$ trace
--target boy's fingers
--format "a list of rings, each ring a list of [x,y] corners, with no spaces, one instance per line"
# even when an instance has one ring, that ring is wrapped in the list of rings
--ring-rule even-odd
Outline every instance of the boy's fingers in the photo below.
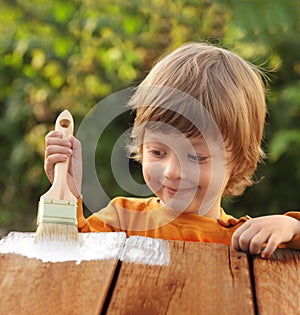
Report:
[[[265,234],[261,232],[257,234],[253,234],[253,231],[250,229],[240,232],[237,229],[238,233],[234,233],[232,240],[232,245],[236,250],[249,251],[250,253],[255,255],[261,253],[261,258],[269,258],[273,253],[276,249],[279,244],[280,244],[280,240],[278,239],[277,235],[274,234],[270,236]],[[261,248],[265,242],[267,244],[263,251],[261,251]]]
[[[48,137],[62,138],[63,136],[62,132],[53,130],[49,132],[48,132],[45,137],[45,139],[50,138]]]
[[[79,140],[78,140],[72,135],[68,138],[67,139],[63,139],[63,136],[61,132],[57,131],[50,131],[45,137],[45,142],[46,146],[53,145],[57,145],[66,146],[72,148],[77,145],[78,147]]]
[[[269,236],[269,235],[254,226],[247,226],[249,227],[239,229],[233,234],[232,243],[233,247],[238,250],[247,251],[251,253],[252,254],[256,254],[260,253],[261,249],[261,246],[268,240]]]
[[[67,147],[71,148],[72,146],[72,142],[70,140],[58,138],[53,137],[49,137],[45,139],[46,148],[47,147],[53,145],[58,145]]]
[[[258,233],[257,227],[251,226],[250,222],[246,222],[234,232],[232,239],[233,247],[238,250],[247,251],[249,250],[250,244],[253,237],[255,235]]]
[[[49,169],[51,168],[52,170],[53,165],[57,163],[58,162],[62,162],[64,161],[69,157],[65,154],[53,154],[47,158],[46,168]]]
[[[234,241],[233,243],[233,247],[238,250],[247,251],[249,250],[249,247],[251,238],[249,238],[246,231],[244,232],[238,236],[236,236]]]
[[[254,255],[256,255],[260,253],[261,252],[261,248],[264,243],[265,243],[268,238],[263,232],[259,232],[261,233],[256,234],[251,240],[249,248],[249,252]]]
[[[231,239],[232,243],[232,247],[237,250],[241,249],[239,247],[238,237],[235,233],[234,231],[234,234],[232,236],[232,241]]]
[[[264,250],[261,253],[261,257],[264,258],[269,258],[273,253],[276,249],[280,242],[277,236],[273,234],[274,235],[271,235]]]
[[[45,157],[50,161],[52,161],[52,159],[49,160],[49,157],[58,155],[62,155],[71,156],[73,151],[72,150],[70,147],[66,147],[58,145],[48,145],[45,151]]]
[[[238,234],[236,230],[232,236],[232,247],[237,250],[240,250],[240,246],[239,241],[240,235],[239,231]]]
[[[239,250],[240,248],[241,250],[239,242],[240,238],[240,237],[248,228],[247,222],[242,225],[233,233],[232,238],[232,245],[235,249]]]

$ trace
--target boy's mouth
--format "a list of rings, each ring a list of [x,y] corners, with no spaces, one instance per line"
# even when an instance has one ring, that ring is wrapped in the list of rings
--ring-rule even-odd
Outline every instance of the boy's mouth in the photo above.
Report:
[[[196,188],[195,187],[191,188],[177,188],[164,185],[163,184],[162,189],[168,194],[174,196],[175,194],[178,195],[184,194],[192,192],[195,192]]]

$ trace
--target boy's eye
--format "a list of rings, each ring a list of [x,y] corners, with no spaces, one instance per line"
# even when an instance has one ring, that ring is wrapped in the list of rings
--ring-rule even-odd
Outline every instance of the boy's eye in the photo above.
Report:
[[[162,149],[164,148],[157,147],[153,147],[149,146],[148,148],[147,146],[147,151],[149,155],[151,155],[156,158],[160,158],[166,155],[167,154],[166,150]]]
[[[161,157],[166,155],[166,152],[162,150],[155,149],[151,149],[150,152],[151,154],[157,157]]]
[[[197,163],[201,163],[205,162],[208,158],[208,156],[200,155],[196,155],[188,154],[188,157],[190,161]]]

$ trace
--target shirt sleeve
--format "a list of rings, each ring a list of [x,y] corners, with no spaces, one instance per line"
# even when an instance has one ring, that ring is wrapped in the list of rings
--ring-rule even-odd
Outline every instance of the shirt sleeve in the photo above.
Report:
[[[84,217],[83,210],[82,196],[80,196],[77,201],[77,211],[78,231],[81,232],[119,232],[119,231],[106,223],[93,214],[89,217],[87,219]]]

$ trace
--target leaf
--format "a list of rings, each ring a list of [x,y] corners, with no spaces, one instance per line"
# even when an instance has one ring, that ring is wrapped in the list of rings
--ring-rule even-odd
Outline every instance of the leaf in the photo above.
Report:
[[[270,153],[270,160],[273,162],[277,161],[282,155],[288,151],[290,146],[294,144],[295,145],[299,145],[299,149],[300,147],[300,130],[279,130],[273,137],[270,143],[269,149]]]

